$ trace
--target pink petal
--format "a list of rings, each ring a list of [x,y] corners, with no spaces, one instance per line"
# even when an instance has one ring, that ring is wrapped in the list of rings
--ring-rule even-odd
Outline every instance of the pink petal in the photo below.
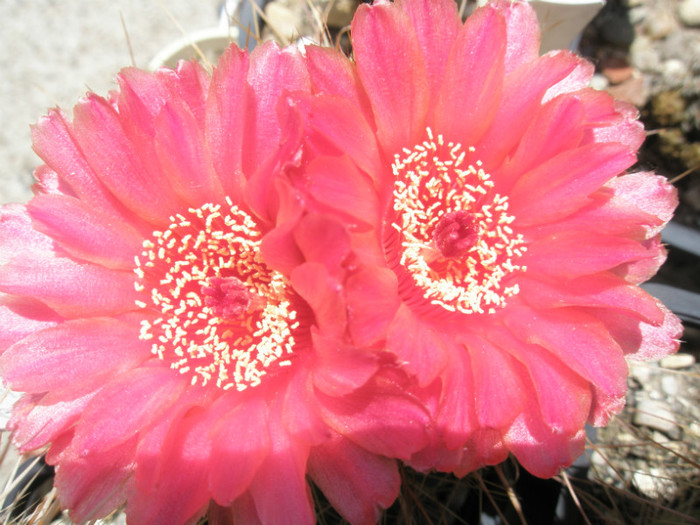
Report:
[[[13,409],[13,415],[7,426],[8,429],[13,431],[13,442],[21,452],[28,452],[40,448],[55,440],[58,436],[69,428],[78,420],[89,401],[95,396],[92,392],[77,398],[58,402],[47,399],[47,396],[40,397],[25,395],[16,403]]]
[[[389,507],[398,495],[401,481],[395,460],[371,454],[338,435],[332,440],[311,450],[307,468],[310,476],[332,505],[349,523],[377,523],[381,515],[381,510]]]
[[[238,523],[254,525],[264,525],[259,516],[255,507],[255,503],[249,491],[235,501],[232,506],[231,513],[233,520],[233,524],[238,524]],[[225,525],[231,525],[230,522],[226,522]]]
[[[349,102],[350,107],[355,107],[366,122],[371,125],[372,121],[370,105],[367,93],[363,89],[358,78],[357,71],[344,54],[335,49],[326,47],[308,46],[306,50],[306,61],[313,91],[318,94],[327,94]]]
[[[537,17],[533,9],[525,2],[505,0],[497,0],[488,3],[487,7],[498,11],[504,18],[506,22],[507,45],[504,64],[506,75],[523,65],[535,60],[539,57],[540,39],[540,31]]]
[[[119,216],[124,208],[99,179],[88,162],[76,139],[74,130],[69,124],[66,116],[60,110],[52,110],[32,128],[32,138],[35,151],[59,176],[71,189],[75,195],[85,202],[107,213]]]
[[[63,457],[56,467],[55,485],[62,505],[70,510],[69,514],[72,520],[78,523],[82,523],[104,517],[123,505],[127,496],[127,489],[132,472],[132,462],[135,449],[135,439],[103,453],[85,457],[75,454],[68,459]]]
[[[408,307],[403,302],[399,307],[389,328],[386,345],[388,350],[396,355],[406,371],[417,378],[420,387],[426,386],[432,382],[448,363],[450,354],[449,349],[453,349],[452,344],[445,341],[438,327],[425,322]]]
[[[583,277],[570,281],[560,281],[555,285],[535,279],[531,279],[526,275],[518,280],[521,292],[528,303],[538,308],[553,308],[571,306],[579,306],[599,308],[614,308],[622,310],[648,323],[659,325],[664,321],[664,314],[659,307],[658,302],[637,286],[630,285],[622,279],[609,273],[603,273]]]
[[[0,294],[0,355],[8,348],[25,337],[33,333],[56,325],[61,320],[54,312],[41,303],[28,298]]]
[[[418,142],[425,130],[424,118],[428,109],[429,89],[425,61],[408,14],[394,5],[382,3],[372,6],[360,5],[354,17],[351,28],[353,48],[359,76],[366,90],[371,96],[370,100],[376,121],[378,138],[388,156],[400,152],[402,148],[409,147]],[[388,47],[385,42],[393,42]]]
[[[405,460],[426,444],[429,415],[421,403],[392,380],[383,378],[376,378],[365,386],[342,398],[334,398],[317,392],[324,419],[332,429],[373,453]],[[392,414],[389,419],[386,414]]]
[[[403,9],[408,15],[414,28],[416,38],[421,48],[426,67],[426,74],[430,87],[430,93],[432,101],[436,98],[441,86],[446,65],[450,51],[461,27],[461,23],[455,2],[448,0],[398,0],[395,5],[396,9]]]
[[[589,130],[587,142],[603,143],[608,142],[616,142],[624,144],[636,151],[646,139],[646,135],[643,124],[638,120],[639,114],[635,107],[615,100],[607,93],[589,88],[578,92],[576,96],[584,102],[586,107],[586,120],[592,123],[593,127]]]
[[[508,354],[497,347],[480,338],[469,336],[465,341],[465,347],[469,354],[472,369],[477,420],[482,427],[497,429],[507,427],[521,411],[523,406],[524,390],[523,381],[521,377],[522,371],[517,363]]]
[[[356,168],[346,155],[341,157],[322,157],[314,159],[305,170],[305,174],[308,179],[308,190],[313,199],[324,209],[332,209],[361,227],[378,224],[379,220],[379,204],[376,191],[371,180]]]
[[[526,367],[530,379],[528,388],[523,391],[523,399],[533,395],[526,390],[532,388],[537,398],[542,419],[552,431],[572,435],[582,429],[587,421],[591,406],[591,390],[588,382],[568,367],[565,363],[549,353],[536,346],[524,344],[508,332],[503,330],[499,330],[492,335],[492,340],[503,346],[512,355]]]
[[[271,157],[279,147],[279,143],[283,133],[277,114],[278,101],[283,89],[290,91],[308,91],[310,87],[308,77],[301,54],[294,48],[289,47],[281,50],[272,41],[257,47],[251,55],[247,79],[252,89],[255,103],[250,106],[250,111],[246,113],[245,131],[243,137],[243,173],[254,173],[257,167]]]
[[[34,258],[25,260],[14,260],[3,267],[3,271],[0,275],[0,289],[8,293],[30,296],[43,302],[64,317],[81,317],[87,315],[101,315],[125,312],[135,308],[136,293],[133,288],[133,273],[109,270],[90,264],[80,264],[66,258],[51,258],[44,260]]]
[[[620,345],[627,358],[640,361],[657,360],[674,353],[678,350],[680,339],[683,333],[683,327],[679,319],[659,302],[658,307],[664,314],[664,321],[657,326],[640,321],[638,317],[616,309],[599,310],[595,312],[596,317],[605,324],[610,333]]]
[[[181,198],[191,206],[197,207],[206,202],[213,203],[224,201],[221,197],[223,190],[209,162],[207,149],[204,143],[204,137],[195,116],[185,107],[174,104],[166,103],[154,121],[154,146],[160,167],[171,185]]]
[[[61,195],[36,195],[28,205],[28,212],[35,221],[34,228],[49,236],[72,256],[110,268],[132,270],[134,265],[134,256],[140,252],[143,236],[129,224],[114,217],[105,215],[93,206],[89,206],[74,198]]]
[[[477,150],[478,157],[488,168],[498,166],[510,151],[517,146],[534,117],[541,109],[541,99],[548,88],[573,70],[579,60],[574,54],[562,54],[554,56],[544,56],[531,63],[525,64],[504,78],[503,91],[500,103],[493,121],[480,141]],[[499,173],[497,169],[493,174],[497,177]]]
[[[640,244],[646,251],[645,257],[641,257],[637,260],[633,260],[615,269],[615,273],[619,275],[629,282],[635,284],[641,284],[652,278],[657,272],[661,265],[666,261],[667,253],[665,246],[662,242],[661,235],[643,242]]]
[[[607,184],[615,193],[614,201],[629,208],[629,213],[639,210],[656,219],[654,222],[646,221],[640,221],[642,225],[646,226],[647,234],[646,239],[659,233],[665,223],[671,220],[674,211],[678,204],[678,197],[676,188],[668,182],[668,178],[649,172],[640,172],[627,174],[613,179]]]
[[[137,150],[144,150],[145,144],[132,142],[128,135],[136,132],[127,133],[126,126],[132,124],[121,120],[108,101],[93,95],[89,95],[74,108],[74,125],[76,138],[88,162],[102,182],[118,197],[123,205],[150,222],[158,224],[168,223],[168,217],[178,211],[179,200],[167,183],[166,179],[149,168],[147,160],[137,154]]]
[[[248,69],[248,55],[232,44],[220,59],[213,72],[206,103],[206,138],[213,166],[227,195],[235,202],[240,202],[243,177],[242,166],[242,145],[245,134],[246,115],[250,94],[248,85],[245,81]]]
[[[315,213],[307,213],[295,229],[294,237],[306,261],[321,263],[332,276],[339,278],[345,274],[345,264],[350,254],[350,236],[347,229],[347,225],[334,216]]]
[[[511,308],[506,321],[513,334],[520,337],[523,342],[542,346],[579,374],[605,393],[616,398],[624,397],[626,389],[627,366],[621,349],[602,324],[594,318],[583,313],[572,309],[553,310],[536,312],[523,308]]]
[[[559,219],[583,206],[586,202],[588,195],[633,164],[636,160],[635,153],[621,144],[593,144],[564,152],[534,168],[520,177],[510,193],[510,210],[517,218],[519,223],[526,225],[539,224]],[[542,203],[548,204],[543,208]]]
[[[623,237],[600,235],[592,233],[585,233],[567,232],[560,235],[555,234],[548,238],[542,239],[529,245],[526,254],[521,260],[523,264],[527,266],[527,272],[535,275],[540,274],[549,279],[554,277],[570,279],[593,274],[614,268],[621,264],[642,259],[649,259],[651,255],[646,247],[637,242]]]
[[[506,26],[503,17],[494,9],[486,9],[476,10],[462,28],[454,44],[448,61],[440,95],[435,110],[435,132],[442,134],[448,140],[461,144],[466,148],[475,144],[487,131],[498,109],[503,88],[504,58],[506,47]]]
[[[17,204],[0,205],[0,264],[5,264],[13,259],[25,257],[48,258],[52,257],[54,252],[54,243],[50,238],[34,229],[31,217],[27,212],[25,206]]]
[[[177,400],[186,385],[186,381],[175,372],[163,366],[157,365],[138,368],[118,377],[106,385],[91,401],[85,409],[76,431],[74,446],[89,453],[108,449],[127,440],[139,432],[145,432],[150,425]]]
[[[588,87],[595,69],[593,64],[586,60],[579,60],[575,69],[563,79],[549,88],[544,96],[543,101],[545,102],[563,93],[569,93],[583,89]],[[567,51],[551,51],[544,56],[552,56],[564,53],[570,53]]]
[[[107,380],[120,372],[131,368],[150,356],[150,346],[138,340],[138,328],[112,319],[83,319],[67,322],[34,333],[9,348],[0,358],[0,370],[4,379],[16,390],[36,393],[67,389],[77,392],[87,392],[100,387]]]
[[[543,478],[550,478],[557,474],[559,470],[572,464],[574,460],[583,453],[585,442],[585,433],[582,428],[578,433],[571,435],[551,431],[541,420],[538,411],[533,407],[530,411],[523,413],[514,423],[504,439],[507,446],[525,468],[534,475]]]
[[[325,267],[318,263],[306,263],[299,266],[292,272],[291,283],[298,294],[306,301],[313,311],[317,326],[322,330],[337,337],[344,333],[346,326],[346,315],[345,304],[341,295],[341,288],[340,283],[329,275]]]
[[[526,172],[568,150],[572,150],[579,146],[584,136],[587,126],[583,119],[584,115],[583,104],[574,96],[556,98],[543,105],[531,121],[530,126],[525,130],[517,148],[504,167],[502,177],[508,180],[507,184],[518,183],[513,178]]]
[[[302,525],[315,523],[315,517],[310,490],[305,478],[308,450],[307,446],[291,440],[278,420],[279,413],[271,415],[270,426],[271,445],[270,452],[258,471],[251,485],[250,493],[255,503],[255,507],[261,522],[266,524],[291,523]]]
[[[207,481],[211,455],[211,446],[209,435],[212,422],[210,413],[205,409],[193,408],[173,423],[163,441],[157,462],[157,468],[150,473],[154,476],[149,479],[137,473],[138,487],[129,496],[127,503],[127,514],[131,523],[146,525],[169,525],[175,523],[196,523],[208,506],[210,495]]]
[[[116,95],[116,107],[121,118],[126,122],[130,122],[133,126],[126,132],[144,137],[153,137],[153,126],[154,120],[166,102],[166,91],[159,79],[159,75],[134,67],[129,67],[121,70],[117,78],[119,89]]]
[[[212,496],[219,504],[226,506],[247,490],[257,470],[267,453],[270,443],[267,427],[267,406],[261,399],[251,399],[235,405],[229,412],[220,416],[212,433],[212,441],[211,464],[209,468],[209,484]]]
[[[320,137],[315,137],[313,133],[309,134],[307,140],[311,142],[318,141],[319,154],[329,154],[327,141],[337,148],[339,154],[347,155],[362,171],[374,179],[380,179],[380,175],[385,171],[380,156],[375,133],[365,115],[349,100],[335,96],[316,95],[312,102],[311,111],[307,118],[307,125]]]
[[[447,449],[452,450],[462,447],[467,439],[478,427],[476,411],[476,397],[474,381],[469,358],[469,353],[455,345],[449,364],[441,375],[442,387],[440,403],[436,418],[436,427],[440,433]]]
[[[30,259],[14,260],[4,266],[0,279],[0,289],[8,293],[30,296],[43,302],[64,317],[98,316],[126,312],[135,308],[136,293],[133,287],[134,278],[132,272],[116,271],[86,263],[80,264],[69,259],[52,257],[44,260],[34,257]]]
[[[296,190],[292,188],[289,182],[283,179],[278,179],[275,185],[276,193],[279,199],[277,213],[277,221],[279,225],[265,235],[262,241],[260,251],[264,261],[271,268],[281,272],[286,275],[290,274],[293,269],[303,261],[303,257],[294,239],[294,233],[296,226],[304,211],[302,199]]]
[[[360,346],[366,346],[386,338],[388,326],[399,306],[398,286],[395,274],[386,268],[367,268],[352,274],[348,279],[345,285],[347,299],[348,327],[353,341]]]
[[[379,363],[376,355],[364,348],[353,346],[338,340],[338,338],[314,331],[313,336],[313,344],[316,355],[312,374],[314,386],[324,393],[333,396],[344,396],[363,386],[376,372],[379,367]]]
[[[307,364],[297,360],[294,365],[295,372],[288,381],[282,402],[281,419],[284,431],[289,435],[291,439],[311,445],[322,443],[329,438],[329,430],[322,419],[315,396],[314,384],[310,375]]]

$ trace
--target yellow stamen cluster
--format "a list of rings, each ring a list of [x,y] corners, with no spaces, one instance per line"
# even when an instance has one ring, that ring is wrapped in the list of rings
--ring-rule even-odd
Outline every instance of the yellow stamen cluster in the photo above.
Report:
[[[526,270],[516,263],[526,249],[522,235],[515,234],[511,226],[515,218],[508,213],[508,198],[495,192],[493,182],[479,160],[467,161],[467,156],[472,157],[476,149],[470,147],[466,153],[460,144],[445,141],[442,135],[435,136],[429,127],[426,140],[412,149],[404,148],[404,158],[397,154],[392,166],[395,177],[393,209],[396,213],[396,219],[391,226],[399,232],[401,244],[400,264],[407,269],[416,284],[430,302],[447,310],[465,313],[492,313],[505,305],[506,299],[518,293],[518,285],[502,286],[502,281],[514,272]],[[434,240],[435,230],[442,218],[453,212],[468,213],[475,239],[467,251],[458,257],[445,257]]]
[[[296,311],[289,304],[286,282],[282,275],[268,268],[259,256],[261,234],[252,218],[229,201],[230,210],[222,210],[220,205],[208,204],[170,218],[171,224],[163,231],[154,231],[152,238],[143,241],[143,252],[135,259],[136,290],[144,296],[136,305],[155,314],[141,323],[140,339],[152,341],[152,352],[181,373],[189,375],[192,383],[205,385],[213,381],[218,388],[242,390],[259,385],[272,366],[289,366],[295,343],[293,332],[298,326]],[[218,317],[205,292],[216,278],[234,279],[243,283],[245,295],[253,298],[246,311],[232,319]]]

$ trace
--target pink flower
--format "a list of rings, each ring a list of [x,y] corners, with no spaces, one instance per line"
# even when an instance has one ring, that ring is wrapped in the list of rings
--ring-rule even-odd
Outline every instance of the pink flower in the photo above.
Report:
[[[624,406],[628,359],[651,360],[675,352],[681,329],[678,319],[636,285],[653,275],[666,255],[658,237],[677,203],[673,187],[653,173],[626,173],[646,135],[633,108],[587,86],[593,66],[565,50],[538,57],[539,35],[536,18],[526,1],[494,0],[461,23],[453,0],[395,0],[360,6],[352,25],[353,63],[335,51],[309,47],[307,58],[314,94],[296,102],[307,123],[306,164],[295,173],[295,183],[307,193],[307,206],[350,234],[357,270],[345,282],[350,332],[385,348],[417,382],[414,390],[432,410],[435,426],[430,445],[412,457],[411,464],[422,469],[437,468],[462,475],[481,466],[501,462],[511,453],[533,474],[549,478],[583,451],[585,424],[603,425]]]
[[[397,495],[400,481],[394,457],[406,459],[427,444],[427,411],[402,387],[403,375],[383,363],[378,350],[359,348],[346,336],[346,310],[336,277],[350,249],[338,232],[332,253],[317,243],[335,232],[306,216],[291,244],[291,232],[301,216],[301,201],[281,174],[297,161],[301,124],[280,100],[284,92],[308,91],[309,79],[299,53],[264,44],[249,57],[232,46],[211,76],[193,62],[151,74],[129,68],[119,75],[119,89],[108,101],[91,93],[75,107],[73,121],[55,109],[33,129],[34,147],[46,164],[37,171],[36,195],[27,206],[11,205],[0,209],[0,372],[11,388],[28,393],[17,403],[10,427],[22,452],[48,448],[47,461],[55,466],[59,499],[78,523],[104,516],[125,503],[129,524],[194,523],[207,512],[215,523],[313,523],[315,516],[306,476],[310,476],[336,508],[352,523],[373,522]]]

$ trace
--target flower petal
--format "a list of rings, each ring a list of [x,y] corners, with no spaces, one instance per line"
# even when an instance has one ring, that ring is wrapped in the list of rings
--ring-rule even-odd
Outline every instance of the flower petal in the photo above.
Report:
[[[125,127],[126,123],[120,119],[114,108],[105,100],[94,95],[89,95],[74,108],[74,132],[80,147],[89,164],[104,185],[108,187],[123,205],[147,221],[157,224],[168,223],[168,218],[177,212],[179,200],[162,175],[154,171],[144,158],[137,154],[137,150],[145,148],[145,144],[133,142]]]
[[[425,322],[408,307],[402,303],[399,307],[390,325],[387,336],[387,350],[395,354],[406,371],[417,378],[420,387],[430,384],[449,362],[451,345],[443,339],[441,331],[430,324]]]
[[[559,219],[583,206],[587,200],[587,196],[637,161],[633,151],[620,144],[608,144],[592,144],[564,152],[534,168],[520,177],[510,193],[510,209],[517,218],[519,224],[528,225],[539,224]],[[541,203],[548,203],[545,208]]]
[[[592,317],[572,309],[564,309],[535,312],[524,308],[513,308],[508,312],[506,323],[515,336],[519,335],[524,342],[541,346],[545,348],[598,388],[612,397],[624,398],[626,389],[627,366],[620,347],[601,323]]]
[[[351,523],[377,523],[380,517],[382,509],[388,508],[398,495],[401,482],[396,462],[391,459],[371,454],[348,440],[336,435],[331,441],[311,449],[307,470],[311,478],[338,512]]]
[[[340,434],[347,437],[360,446],[373,453],[405,460],[427,443],[428,412],[419,401],[405,391],[394,380],[383,377],[375,377],[370,383],[342,398],[334,398],[321,393],[317,394],[324,418],[330,427]],[[386,414],[392,414],[389,419]]]
[[[242,146],[249,102],[249,88],[245,80],[248,69],[248,56],[236,46],[229,46],[213,72],[206,104],[206,128],[205,135],[214,168],[227,195],[235,202],[241,201],[243,175],[242,168]]]
[[[211,464],[209,468],[209,484],[212,496],[219,504],[226,506],[248,489],[250,483],[268,451],[270,441],[267,429],[267,406],[261,399],[252,399],[237,404],[227,413],[220,416],[212,433],[212,441]]]
[[[352,274],[348,279],[345,286],[347,298],[348,326],[353,341],[360,346],[367,346],[386,338],[387,329],[400,303],[398,293],[398,285],[396,277],[393,272],[382,268],[367,268]]]
[[[91,401],[85,409],[77,426],[74,446],[82,450],[87,454],[101,450],[106,450],[127,440],[138,433],[145,433],[149,426],[158,420],[158,416],[178,401],[178,397],[188,383],[175,372],[160,365],[142,367],[123,374],[106,385]]]
[[[211,498],[207,481],[208,469],[211,459],[211,444],[209,438],[209,432],[212,422],[210,412],[202,408],[195,407],[176,420],[167,433],[160,449],[156,469],[149,472],[153,477],[139,475],[137,489],[130,494],[127,503],[127,514],[131,523],[139,525],[168,525],[174,523],[195,523],[204,513]]]
[[[130,224],[114,217],[103,214],[97,209],[71,197],[60,195],[37,195],[29,202],[27,209],[34,221],[35,228],[50,237],[72,256],[110,268],[132,270],[134,263],[134,256],[140,251],[143,238]]]
[[[330,208],[362,227],[379,223],[379,204],[376,191],[370,179],[357,169],[347,156],[341,157],[322,157],[315,159],[306,167],[305,174],[308,179],[308,190],[315,200],[321,206],[321,210]]]
[[[255,507],[261,522],[267,524],[288,524],[311,525],[316,522],[310,490],[305,477],[308,454],[308,447],[304,444],[292,441],[280,424],[281,414],[272,412],[269,425],[271,442],[270,453],[259,469],[251,485],[250,493],[255,503]]]
[[[0,371],[5,380],[16,390],[36,393],[68,389],[75,393],[97,389],[109,378],[136,365],[150,356],[150,346],[139,341],[137,328],[112,319],[78,319],[36,332],[9,348],[0,358]]]
[[[460,29],[461,25],[456,3],[450,0],[398,0],[395,4],[395,8],[403,10],[408,14],[415,31],[415,36],[421,48],[426,67],[426,73],[430,88],[431,99],[435,100],[442,83],[446,65],[450,51]]]
[[[513,421],[523,408],[524,388],[517,362],[505,352],[499,348],[480,338],[470,336],[465,339],[465,347],[469,353],[473,377],[476,413],[478,422],[481,427],[497,429],[505,428]]]
[[[467,19],[454,44],[448,61],[440,95],[435,105],[434,131],[443,135],[446,140],[461,144],[466,148],[476,144],[488,129],[498,109],[503,87],[504,61],[506,46],[506,26],[503,17],[494,9],[479,9]]]
[[[40,330],[54,326],[61,320],[52,310],[39,302],[28,298],[0,294],[0,355],[8,348],[25,337]]]
[[[72,454],[69,458],[63,457],[56,467],[55,484],[62,505],[69,509],[70,518],[78,524],[104,517],[123,505],[127,496],[127,489],[132,472],[132,461],[135,448],[135,439],[127,442],[104,453],[84,457],[79,454]]]
[[[386,3],[370,6],[360,4],[354,17],[351,30],[353,47],[358,73],[364,87],[371,96],[370,100],[376,121],[378,138],[389,158],[403,148],[417,143],[424,132],[424,118],[428,110],[429,90],[425,61],[408,14],[397,6]],[[385,42],[393,42],[388,47]]]

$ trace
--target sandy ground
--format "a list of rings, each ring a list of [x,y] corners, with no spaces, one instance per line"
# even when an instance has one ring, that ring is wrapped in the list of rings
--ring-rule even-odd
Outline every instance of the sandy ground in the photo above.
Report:
[[[131,58],[122,20],[128,33],[136,65],[144,68],[159,50],[183,34],[166,12],[166,7],[186,33],[218,25],[219,0],[0,0],[0,203],[27,200],[30,195],[31,173],[40,161],[32,151],[29,127],[49,108],[58,105],[69,110],[88,89],[104,95],[114,87],[113,77],[122,67],[131,65]]]

